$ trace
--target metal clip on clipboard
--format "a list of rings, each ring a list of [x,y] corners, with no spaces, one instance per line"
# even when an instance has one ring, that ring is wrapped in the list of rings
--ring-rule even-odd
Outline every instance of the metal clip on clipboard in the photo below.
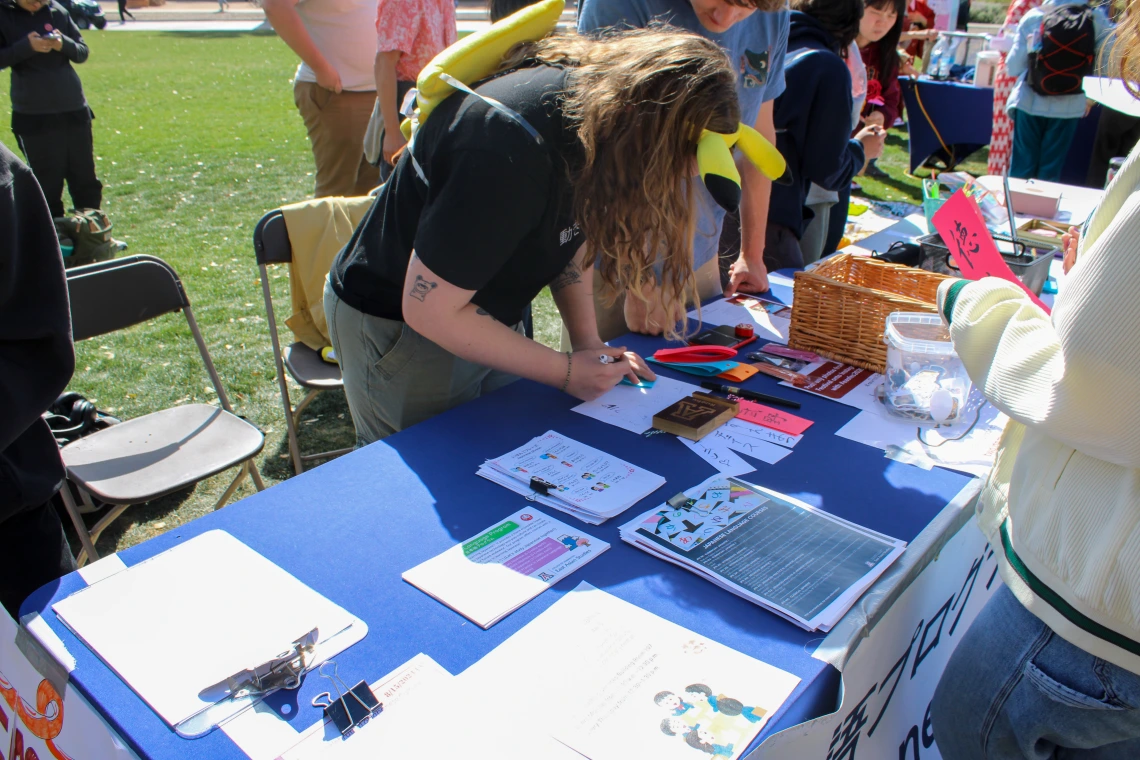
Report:
[[[337,693],[337,699],[332,699],[331,693],[327,691],[317,695],[312,701],[312,706],[323,708],[325,718],[333,723],[343,738],[347,739],[354,733],[356,728],[363,725],[383,711],[383,707],[364,679],[350,689],[338,675],[336,661],[328,660],[319,667],[320,676],[330,681]],[[331,675],[324,671],[330,666],[332,670]]]
[[[211,705],[174,726],[175,730],[179,735],[192,738],[206,733],[279,689],[297,689],[301,684],[302,676],[312,668],[319,638],[319,628],[314,628],[308,633],[292,642],[292,648],[262,663],[238,672],[219,683],[202,690],[198,696],[205,701],[214,700]]]

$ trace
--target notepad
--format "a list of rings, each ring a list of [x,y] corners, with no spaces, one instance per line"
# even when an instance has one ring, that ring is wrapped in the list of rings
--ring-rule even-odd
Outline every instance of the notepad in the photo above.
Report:
[[[524,509],[491,526],[477,535],[403,573],[403,579],[484,628],[488,628],[609,548],[609,544],[533,509]]]
[[[478,470],[479,475],[591,524],[597,524],[624,511],[665,484],[664,478],[604,452],[568,438],[554,431],[548,431],[516,449],[484,463]]]
[[[208,690],[244,669],[260,665],[289,649],[292,642],[317,627],[318,645],[313,664],[330,658],[365,637],[367,625],[225,531],[214,529],[83,589],[52,606],[59,618],[169,725],[175,728],[215,703]]]

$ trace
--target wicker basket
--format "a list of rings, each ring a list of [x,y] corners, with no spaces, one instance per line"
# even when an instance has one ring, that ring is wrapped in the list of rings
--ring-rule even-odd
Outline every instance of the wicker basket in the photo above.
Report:
[[[887,316],[895,311],[936,312],[936,290],[946,276],[902,265],[887,263],[851,254],[839,254],[824,261],[811,270],[795,274],[794,298],[789,340],[790,347],[814,352],[824,357],[881,373],[886,368],[886,346],[884,342],[884,327]]]

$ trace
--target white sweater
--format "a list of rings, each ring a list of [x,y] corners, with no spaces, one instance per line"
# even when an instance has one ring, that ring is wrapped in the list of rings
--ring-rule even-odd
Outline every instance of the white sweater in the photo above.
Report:
[[[954,344],[974,381],[991,402],[1011,417],[979,505],[979,522],[1001,559],[1001,576],[1022,603],[1059,635],[1085,651],[1140,674],[1140,160],[1135,149],[1090,221],[1077,257],[1050,319],[1015,286],[991,277],[978,282],[950,281],[939,287],[939,310],[949,322]]]

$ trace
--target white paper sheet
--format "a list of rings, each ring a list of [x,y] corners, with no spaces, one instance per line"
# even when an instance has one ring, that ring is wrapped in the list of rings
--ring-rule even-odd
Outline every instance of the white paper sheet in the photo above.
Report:
[[[513,716],[514,723],[541,726],[556,739],[592,760],[627,760],[632,757],[659,760],[690,760],[708,755],[687,744],[684,735],[700,726],[711,744],[726,748],[725,758],[737,758],[800,681],[796,676],[740,653],[583,583],[456,679],[476,691],[501,714]],[[685,691],[698,685],[718,699],[721,710],[714,713],[709,702]]]
[[[406,714],[411,704],[414,712],[416,699],[440,690],[446,690],[453,679],[452,675],[430,657],[421,653],[371,685],[374,694],[383,706],[383,712],[356,729],[348,739],[343,739],[331,721],[321,721],[299,734],[295,734],[294,742],[284,751],[271,757],[281,760],[310,760],[321,757],[339,757],[357,741],[362,748],[369,740],[358,741],[384,726],[395,727],[398,734],[402,721],[402,715]],[[391,757],[391,755],[373,755],[373,757]]]
[[[403,573],[403,579],[484,628],[488,628],[609,548],[609,544],[529,507],[519,511],[469,539]]]
[[[970,433],[960,440],[949,440],[938,446],[925,446],[916,438],[916,426],[914,422],[898,419],[873,411],[863,411],[837,432],[838,436],[884,450],[893,445],[913,457],[923,457],[942,467],[980,477],[986,476],[993,464],[1000,437],[1009,418],[987,403],[981,410],[978,423]],[[943,440],[937,431],[930,430],[923,433],[929,443],[938,443]],[[961,435],[962,431],[951,429],[946,434],[951,437]]]
[[[697,386],[659,375],[653,388],[639,388],[631,386],[619,385],[597,399],[574,406],[573,411],[640,435],[653,427],[652,416],[702,388]]]
[[[733,476],[755,471],[754,467],[727,447],[712,442],[712,436],[708,435],[702,441],[697,442],[678,436],[680,442],[723,474]]]
[[[795,436],[738,419],[734,419],[729,421],[707,437],[722,442],[731,449],[774,465],[789,454],[791,449],[802,439],[803,435]]]
[[[226,532],[217,530],[206,532],[133,567],[113,575],[52,605],[58,617],[172,727],[211,705],[216,699],[201,699],[199,693],[242,670],[259,665],[291,648],[292,642],[319,627],[319,642],[328,642],[318,654],[324,660],[363,638],[368,629],[365,624]],[[193,667],[174,667],[173,663],[193,652]]]
[[[462,760],[582,760],[581,756],[515,714],[504,711],[499,704],[486,698],[490,687],[475,683],[464,683],[455,678],[435,682],[411,694],[389,713],[387,710],[358,729],[346,740],[326,741],[301,754],[288,754],[280,760],[434,760],[443,758]]]
[[[486,461],[479,472],[485,476],[488,468],[516,480],[529,488],[533,478],[549,484],[549,495],[552,499],[568,503],[572,508],[607,518],[624,511],[663,485],[664,478],[643,468],[638,467],[608,453],[571,439],[554,431],[547,431],[508,453]]]

